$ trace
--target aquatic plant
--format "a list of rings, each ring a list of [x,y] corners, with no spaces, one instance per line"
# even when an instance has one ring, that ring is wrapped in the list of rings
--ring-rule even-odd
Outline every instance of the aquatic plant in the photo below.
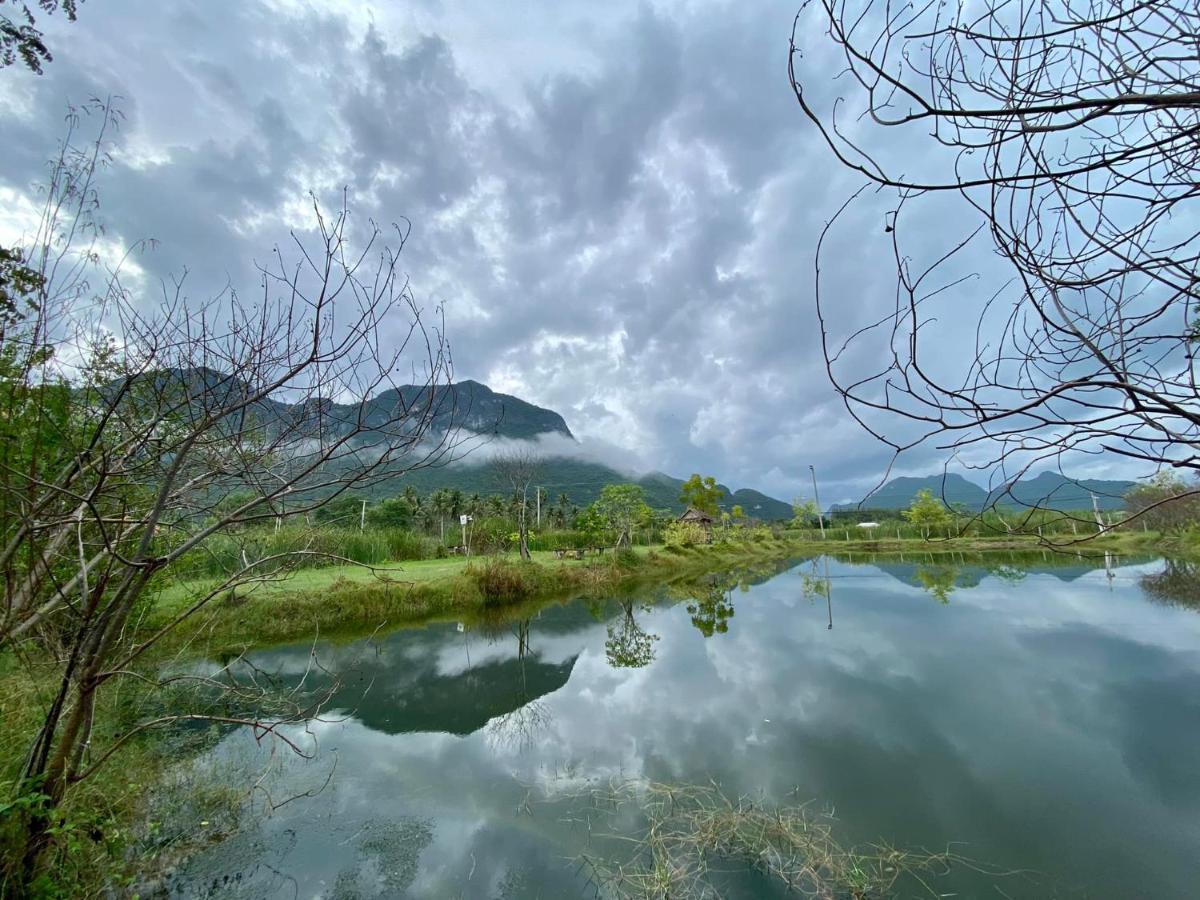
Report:
[[[672,785],[632,781],[610,785],[592,794],[593,801],[613,818],[633,813],[645,822],[642,835],[632,839],[631,852],[620,859],[588,853],[579,859],[603,896],[636,900],[657,900],[721,896],[716,881],[739,865],[758,872],[800,896],[827,898],[887,898],[900,886],[912,886],[938,896],[928,881],[948,872],[955,863],[975,865],[948,850],[939,852],[900,849],[883,843],[846,847],[835,838],[832,818],[807,806],[775,807],[755,798],[727,796],[718,785]]]

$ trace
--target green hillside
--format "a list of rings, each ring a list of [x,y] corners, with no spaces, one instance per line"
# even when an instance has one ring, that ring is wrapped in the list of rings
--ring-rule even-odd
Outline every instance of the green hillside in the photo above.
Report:
[[[974,513],[991,506],[1014,508],[1045,508],[1063,510],[1091,509],[1093,495],[1100,510],[1123,509],[1123,496],[1135,483],[1131,481],[1086,479],[1074,480],[1055,472],[1043,472],[1034,477],[1020,480],[990,492],[960,475],[951,473],[919,477],[899,477],[891,480],[857,504],[834,505],[833,510],[876,509],[886,510],[907,508],[920,490],[927,489],[952,506],[960,504]]]
[[[633,482],[641,485],[646,493],[648,504],[654,509],[683,510],[678,499],[683,480],[658,472],[640,476],[624,473],[602,464],[569,457],[552,457],[545,460],[535,484],[545,490],[552,502],[564,493],[573,504],[582,507],[594,501],[606,484]],[[486,495],[506,492],[505,488],[487,463],[468,461],[419,470],[374,485],[366,495],[374,500],[396,495],[409,485],[424,494],[439,488],[458,488],[466,494]],[[748,516],[764,520],[788,519],[792,515],[790,505],[754,490],[742,488],[734,492],[722,485],[727,493],[722,505],[725,510],[740,504]]]

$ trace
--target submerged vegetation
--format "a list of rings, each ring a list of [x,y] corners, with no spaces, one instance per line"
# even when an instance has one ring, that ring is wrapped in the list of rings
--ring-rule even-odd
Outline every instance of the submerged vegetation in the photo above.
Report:
[[[930,882],[957,865],[975,865],[949,850],[935,853],[901,849],[884,844],[847,847],[835,837],[832,816],[814,812],[811,806],[774,806],[756,798],[728,796],[720,787],[627,782],[588,795],[597,808],[612,819],[632,814],[643,822],[624,857],[585,855],[580,860],[603,895],[624,900],[684,900],[722,896],[720,887],[740,870],[755,873],[798,896],[863,900],[898,896],[896,888],[905,887],[905,896],[941,896]]]

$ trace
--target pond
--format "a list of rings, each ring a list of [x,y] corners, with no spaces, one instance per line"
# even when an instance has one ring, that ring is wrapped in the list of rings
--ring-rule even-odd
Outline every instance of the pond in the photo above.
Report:
[[[944,851],[973,860],[927,876],[934,893],[972,897],[1194,897],[1200,867],[1200,591],[1187,563],[1002,555],[966,562],[951,557],[816,559],[603,601],[574,601],[483,623],[449,623],[372,635],[358,641],[268,648],[252,654],[252,665],[286,687],[331,692],[322,719],[290,728],[291,739],[313,752],[307,760],[241,730],[224,737],[207,762],[261,781],[242,830],[190,859],[171,882],[175,897],[593,897],[598,888],[585,858],[621,859],[637,848],[612,836],[640,836],[642,814],[628,815],[607,798],[648,784],[693,785],[723,797],[807,808],[846,847],[874,842]],[[787,896],[777,884],[728,864],[719,875],[724,896]],[[906,897],[922,895],[916,882],[898,887]]]

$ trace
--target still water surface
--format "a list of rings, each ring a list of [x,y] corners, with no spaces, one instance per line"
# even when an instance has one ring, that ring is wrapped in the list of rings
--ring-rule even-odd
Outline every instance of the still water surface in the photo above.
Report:
[[[1003,555],[974,566],[894,559],[806,560],[777,572],[720,579],[700,589],[665,588],[622,601],[557,603],[517,620],[482,626],[435,625],[315,648],[318,663],[341,678],[326,718],[293,733],[317,751],[310,761],[277,752],[263,785],[275,801],[309,791],[185,864],[173,887],[178,897],[588,897],[596,894],[576,860],[582,852],[611,852],[586,791],[616,780],[719,784],[728,795],[752,794],[780,804],[807,801],[836,814],[835,832],[846,843],[884,840],[902,846],[946,847],[996,867],[1029,872],[1000,878],[961,867],[935,883],[937,891],[968,897],[1200,897],[1200,595],[1187,565],[1019,558]],[[252,662],[290,685],[331,686],[305,644],[258,651]],[[212,756],[230,771],[260,772],[270,751],[242,732],[224,739]],[[743,896],[767,896],[768,886],[750,882]]]

